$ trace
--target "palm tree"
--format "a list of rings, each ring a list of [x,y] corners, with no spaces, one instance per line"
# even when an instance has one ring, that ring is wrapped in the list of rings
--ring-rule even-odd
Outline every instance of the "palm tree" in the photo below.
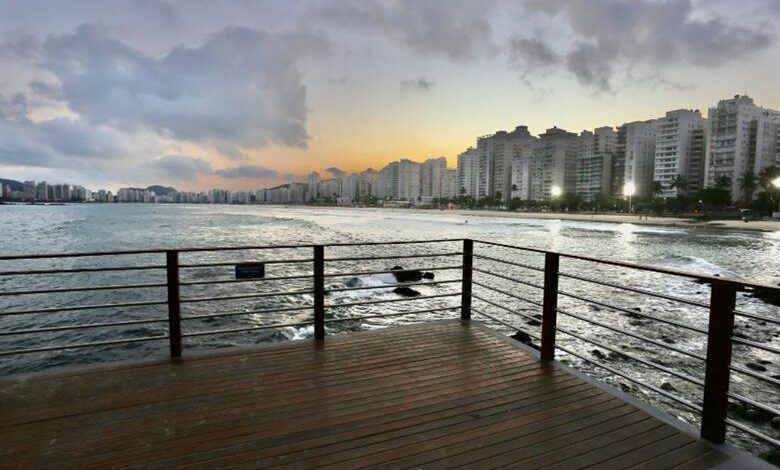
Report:
[[[653,196],[657,197],[658,195],[662,193],[663,189],[662,185],[660,181],[654,181],[652,185],[652,192]]]
[[[689,187],[687,179],[681,175],[677,175],[672,178],[670,185],[670,189],[676,189],[677,195],[679,197],[681,192],[686,191]]]
[[[739,178],[739,186],[740,190],[744,193],[748,202],[752,201],[754,192],[758,186],[758,179],[754,173],[750,170],[746,170]]]
[[[717,177],[715,181],[714,188],[721,190],[730,190],[732,185],[732,181],[730,177],[726,175],[722,175]]]

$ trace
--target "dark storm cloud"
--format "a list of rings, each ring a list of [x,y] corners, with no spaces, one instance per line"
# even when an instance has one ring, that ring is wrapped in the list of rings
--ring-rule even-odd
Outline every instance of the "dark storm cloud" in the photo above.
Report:
[[[333,177],[339,177],[347,173],[343,170],[339,168],[335,167],[330,167],[325,169],[325,171],[329,172]]]
[[[403,80],[399,82],[400,86],[403,91],[413,91],[420,92],[424,93],[429,91],[434,85],[433,81],[423,77],[419,77],[421,78],[410,80]]]
[[[403,0],[391,1],[369,0],[344,0],[335,2],[321,2],[312,8],[315,18],[349,31],[380,33],[420,54],[443,56],[451,60],[459,62],[471,60],[493,52],[497,49],[492,38],[490,15],[498,2],[494,0],[473,1],[469,0]]]
[[[733,23],[718,15],[703,20],[696,15],[690,0],[651,1],[647,0],[596,0],[585,2],[574,0],[531,0],[525,5],[529,11],[563,21],[571,30],[576,40],[565,51],[555,52],[551,45],[540,43],[538,39],[514,39],[510,45],[510,63],[519,61],[527,72],[557,64],[574,75],[580,83],[603,91],[611,89],[616,66],[642,64],[654,66],[677,65],[694,65],[714,67],[745,58],[770,46],[776,35],[764,24],[751,27]]]
[[[192,181],[202,174],[209,174],[213,173],[210,163],[200,158],[180,155],[168,155],[152,160],[151,165],[152,171],[167,179],[182,181]]]
[[[62,97],[69,108],[90,122],[125,128],[143,128],[175,139],[209,144],[254,147],[275,143],[293,147],[306,147],[309,138],[306,129],[306,92],[295,59],[300,48],[305,46],[300,38],[275,36],[245,28],[226,28],[199,47],[177,47],[162,58],[151,57],[111,37],[100,26],[82,25],[76,32],[51,36],[44,42],[42,67],[58,78]],[[315,40],[308,47],[319,47]]]

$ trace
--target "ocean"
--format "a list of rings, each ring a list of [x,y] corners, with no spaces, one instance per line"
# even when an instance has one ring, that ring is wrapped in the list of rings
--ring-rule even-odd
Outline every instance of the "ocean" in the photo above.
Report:
[[[687,230],[682,228],[515,218],[499,214],[467,215],[444,211],[263,206],[76,204],[60,206],[0,206],[0,255],[167,248],[365,242],[467,238],[725,276],[775,284],[780,281],[780,233]],[[312,337],[313,328],[305,326],[205,335],[199,333],[310,321],[312,296],[305,294],[183,304],[184,323],[184,354],[259,343]],[[14,335],[7,333],[17,330],[167,318],[165,305],[84,310],[0,316],[0,352],[166,334],[166,322]],[[167,357],[167,340],[0,356],[0,376],[104,362]],[[327,297],[329,319],[457,306],[458,296],[406,302],[337,307],[355,302],[397,299],[399,295],[381,286],[395,282],[393,275],[375,275],[326,277],[326,287],[339,289],[356,282],[379,289],[333,292]],[[703,329],[707,327],[707,309],[561,277],[561,290]],[[696,353],[706,353],[706,337],[684,329],[561,296],[561,309]],[[634,270],[562,259],[561,271],[708,303],[709,287],[689,280]],[[703,378],[704,366],[699,360],[559,314],[559,327],[696,378]],[[14,296],[0,296],[0,312],[101,304],[165,300],[166,287]],[[20,276],[0,276],[0,291],[115,285],[165,283],[164,270]],[[180,263],[223,263],[227,265],[180,271],[183,283],[233,279],[233,262],[311,258],[311,248],[263,251],[182,253]],[[559,344],[593,355],[643,381],[668,390],[697,404],[701,399],[701,387],[637,363],[614,352],[559,333]],[[0,262],[0,271],[161,264],[165,255],[135,255],[109,258],[77,258]],[[184,299],[311,289],[311,280],[294,279],[253,283],[194,284],[181,288]],[[677,403],[564,353],[560,358],[611,384],[662,407],[684,420],[696,424],[698,417]],[[421,270],[459,265],[460,258],[445,257],[332,262],[325,267],[328,274],[386,270],[398,265]],[[425,245],[326,248],[326,258],[457,252],[461,243]],[[432,313],[329,323],[328,335],[457,316],[456,309]],[[731,390],[777,408],[780,400],[773,387],[734,373]],[[474,307],[512,324],[515,329],[475,316],[503,333],[539,331],[535,322],[475,300]],[[739,319],[736,331],[751,339],[779,349],[780,341],[775,326]],[[780,375],[780,359],[767,352],[736,345],[734,363],[763,363],[771,377]],[[541,285],[541,272],[476,258],[475,267]],[[475,253],[543,268],[543,255],[477,245]],[[540,302],[541,291],[478,272],[474,280]],[[477,295],[532,317],[541,313],[539,307],[475,287]],[[738,309],[780,319],[779,308],[740,292]],[[266,264],[267,276],[287,277],[311,273],[311,263]],[[458,293],[459,283],[415,286],[425,296]],[[209,319],[209,314],[300,308],[272,314],[248,313]],[[435,281],[459,279],[459,270],[435,270]],[[748,447],[756,445],[750,438],[736,436]]]

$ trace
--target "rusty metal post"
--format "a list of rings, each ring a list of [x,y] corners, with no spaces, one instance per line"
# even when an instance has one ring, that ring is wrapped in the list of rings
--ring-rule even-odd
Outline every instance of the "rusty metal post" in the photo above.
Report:
[[[732,282],[713,280],[711,284],[711,292],[707,348],[707,357],[703,401],[701,432],[702,437],[716,443],[722,443],[725,439],[730,373],[729,367],[731,363],[732,343],[731,339],[734,325],[734,310],[736,302],[737,285]]]
[[[556,253],[546,252],[545,257],[544,284],[541,345],[541,359],[546,360],[553,360],[555,357],[555,343],[557,316],[558,281],[559,261],[559,255]]]
[[[181,356],[182,352],[181,321],[181,308],[179,270],[178,250],[168,250],[166,254],[167,288],[168,321],[169,327],[170,355],[175,358]]]
[[[320,341],[324,340],[325,334],[325,325],[324,321],[325,317],[324,296],[324,246],[320,245],[315,245],[313,250],[314,256],[313,260],[314,306],[314,334],[315,340]]]
[[[471,320],[472,289],[473,269],[473,240],[469,239],[463,239],[463,246],[462,280],[461,297],[461,320]]]

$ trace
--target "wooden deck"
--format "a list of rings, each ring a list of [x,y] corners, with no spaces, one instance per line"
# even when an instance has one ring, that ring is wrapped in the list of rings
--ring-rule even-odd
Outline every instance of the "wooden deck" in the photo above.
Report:
[[[547,365],[476,323],[466,326],[456,320],[327,338],[324,346],[304,341],[163,362],[146,363],[0,381],[0,468],[74,468],[319,468],[348,469],[369,467],[434,469],[471,468],[649,468],[707,468],[736,465],[728,455],[556,366]]]

